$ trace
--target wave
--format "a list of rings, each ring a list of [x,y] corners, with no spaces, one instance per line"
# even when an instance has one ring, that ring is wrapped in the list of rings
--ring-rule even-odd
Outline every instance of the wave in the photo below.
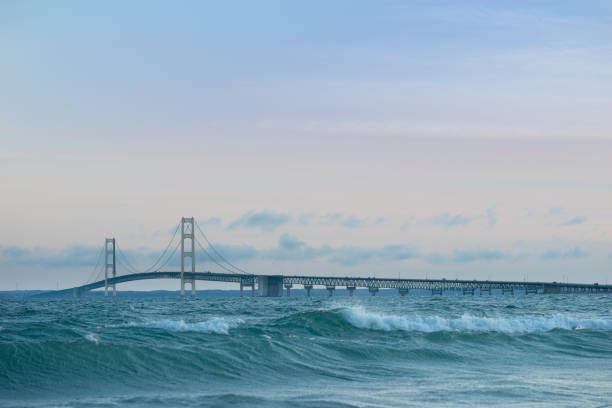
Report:
[[[426,332],[453,331],[516,333],[530,333],[545,332],[557,329],[566,330],[612,330],[612,317],[596,318],[578,318],[560,314],[544,316],[490,317],[480,317],[468,315],[464,315],[459,318],[451,319],[438,316],[401,316],[372,313],[358,307],[342,309],[341,313],[350,324],[357,328],[384,331],[403,331]]]
[[[132,326],[161,329],[178,332],[184,332],[191,331],[207,333],[225,334],[225,335],[229,334],[229,330],[236,327],[243,322],[242,319],[217,317],[206,321],[189,323],[182,320],[163,320],[135,323],[131,323],[128,325]]]
[[[84,336],[85,339],[94,343],[97,344],[99,343],[100,339],[98,335],[94,333],[89,333],[85,335]]]

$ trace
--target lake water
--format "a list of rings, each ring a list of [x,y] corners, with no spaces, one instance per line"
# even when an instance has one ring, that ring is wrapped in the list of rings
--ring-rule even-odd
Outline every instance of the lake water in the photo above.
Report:
[[[125,407],[405,407],[476,406],[533,407],[612,407],[612,295],[531,295],[527,296],[390,296],[370,297],[214,298],[180,299],[154,298],[0,300],[0,406]]]

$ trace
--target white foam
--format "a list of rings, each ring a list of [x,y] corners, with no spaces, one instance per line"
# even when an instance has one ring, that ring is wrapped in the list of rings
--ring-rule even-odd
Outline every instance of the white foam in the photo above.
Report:
[[[361,308],[356,307],[344,309],[342,312],[347,321],[355,327],[366,329],[388,331],[407,331],[426,332],[449,331],[495,332],[508,333],[521,333],[544,332],[556,329],[575,330],[612,330],[612,317],[594,318],[579,318],[558,314],[543,316],[489,317],[479,317],[468,315],[464,315],[459,318],[452,319],[436,316],[422,316],[418,315],[406,316],[387,315],[368,312]]]
[[[229,334],[230,329],[235,327],[244,322],[240,319],[216,317],[209,320],[200,322],[188,323],[183,320],[167,320],[153,321],[142,323],[136,323],[130,324],[136,326],[140,326],[163,329],[173,331],[192,331],[208,333]]]
[[[84,336],[85,339],[97,344],[99,343],[100,339],[98,335],[93,333],[89,333]]]

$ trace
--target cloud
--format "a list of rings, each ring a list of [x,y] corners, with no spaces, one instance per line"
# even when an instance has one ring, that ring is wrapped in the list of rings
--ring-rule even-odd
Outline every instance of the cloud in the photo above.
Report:
[[[575,247],[564,251],[555,249],[544,252],[539,257],[544,260],[567,259],[576,259],[588,257],[589,253],[583,250],[579,247]]]
[[[389,245],[378,248],[343,247],[334,250],[332,255],[329,259],[330,262],[350,266],[358,264],[371,263],[378,263],[411,259],[419,257],[419,255],[415,249],[406,245]]]
[[[352,247],[345,247],[338,249],[334,250],[333,255],[330,257],[329,262],[341,264],[346,266],[350,266],[358,264],[368,263],[372,262],[375,255],[375,249]]]
[[[287,223],[293,218],[299,223],[303,225],[321,225],[328,226],[337,224],[346,228],[360,228],[379,224],[386,221],[386,217],[379,217],[373,220],[367,217],[358,217],[352,214],[348,215],[341,213],[330,213],[324,214],[308,213],[302,214],[292,217],[286,214],[273,212],[268,210],[257,212],[248,212],[230,224],[227,229],[234,229],[239,227],[250,228],[259,228],[269,231],[273,230],[279,226]]]
[[[217,227],[221,226],[222,222],[220,218],[218,217],[210,217],[210,218],[203,220],[199,220],[198,223],[202,228],[211,227]]]
[[[292,234],[284,233],[279,238],[278,247],[258,250],[249,246],[243,246],[239,247],[216,244],[217,249],[226,258],[231,261],[240,260],[250,260],[255,258],[278,261],[312,261],[320,259],[326,259],[330,262],[348,266],[367,263],[375,263],[406,260],[416,258],[420,256],[413,247],[406,245],[388,245],[381,247],[369,248],[348,246],[335,248],[328,245],[324,245],[316,247],[310,246]]]
[[[257,258],[259,254],[257,249],[248,245],[236,245],[218,244],[214,244],[214,248],[226,259],[232,262],[248,261]],[[216,262],[222,263],[222,261],[210,245],[207,248],[208,255],[204,254],[206,256],[202,260],[210,261],[212,256]],[[200,257],[203,255],[198,250],[196,256]]]
[[[298,215],[297,219],[300,224],[305,225],[332,225],[343,217],[343,213],[337,212],[335,213],[328,213],[324,214],[308,213]]]
[[[408,230],[413,227],[416,222],[417,222],[417,218],[413,216],[410,216],[405,219],[404,223],[400,226],[400,230]]]
[[[320,247],[313,247],[309,246],[304,242],[292,235],[285,233],[280,236],[279,240],[278,247],[269,249],[261,250],[259,256],[264,259],[284,261],[291,260],[314,260],[331,254],[334,250],[328,245],[324,245]]]
[[[509,258],[509,256],[498,250],[480,249],[475,250],[457,250],[453,251],[452,258],[453,261],[461,263],[469,262],[482,261],[492,261],[501,260]]]
[[[383,260],[388,260],[393,261],[410,259],[419,257],[418,252],[413,247],[405,245],[386,245],[379,250],[377,254],[378,259]]]
[[[267,210],[256,212],[250,211],[231,223],[228,227],[228,229],[245,228],[259,228],[263,230],[269,231],[273,230],[279,226],[287,223],[291,219],[288,215]]]
[[[336,212],[336,213],[319,214],[311,213],[302,214],[297,216],[298,222],[303,225],[325,225],[323,226],[338,225],[349,229],[367,227],[380,224],[386,221],[387,217],[378,217],[372,220],[368,217],[359,217],[355,215]]]
[[[497,212],[497,205],[495,205],[490,207],[485,211],[485,215],[488,220],[489,225],[492,226],[496,224],[498,219]]]
[[[563,226],[569,226],[581,224],[585,222],[586,222],[587,218],[586,217],[578,216],[580,217],[575,217],[568,220],[558,225]]]
[[[311,246],[294,235],[283,233],[279,238],[277,246],[264,249],[258,249],[249,245],[237,245],[215,244],[216,251],[230,262],[247,262],[255,260],[282,261],[322,261],[345,266],[349,266],[418,260],[431,264],[442,264],[482,262],[513,261],[521,257],[533,257],[533,253],[514,253],[490,248],[456,249],[446,253],[424,253],[407,244],[393,244],[377,247],[367,247],[347,246],[333,247],[329,245]],[[0,265],[58,268],[69,267],[81,267],[87,272],[92,270],[100,254],[101,247],[72,246],[59,250],[52,250],[41,248],[22,248],[11,246],[0,248]],[[126,266],[126,261],[141,272],[158,259],[162,251],[140,248],[119,250],[117,254],[118,274],[130,273],[130,269]],[[208,270],[220,272],[225,271],[215,263],[225,264],[223,260],[210,245],[206,248],[207,254],[200,250],[196,249],[196,262],[199,270]],[[577,246],[563,250],[553,249],[535,255],[545,261],[561,259],[579,259],[588,257],[589,253]],[[180,252],[173,252],[167,263],[167,256],[154,270],[176,270],[180,262]]]
[[[362,227],[366,225],[368,220],[367,218],[359,218],[353,215],[352,215],[343,219],[339,224],[347,228],[355,228]]]
[[[551,215],[564,214],[565,212],[564,208],[557,206],[553,206],[548,210],[548,214]]]
[[[403,244],[396,244],[379,247],[361,247],[347,246],[334,248],[328,245],[313,247],[293,235],[285,233],[279,237],[278,247],[260,250],[248,245],[235,245],[215,244],[215,249],[225,258],[231,262],[250,261],[256,259],[263,259],[281,261],[326,259],[330,262],[350,267],[358,264],[391,262],[421,258],[431,263],[466,262],[482,259],[492,260],[502,258],[494,251],[455,251],[451,256],[433,255],[423,256],[414,247]],[[56,251],[38,248],[29,249],[14,247],[0,247],[0,263],[25,266],[62,267],[82,267],[93,268],[100,253],[100,248],[75,246]],[[130,272],[125,266],[126,261],[140,272],[156,260],[162,252],[142,249],[125,249],[117,253],[118,268],[120,273]],[[220,263],[224,263],[209,245],[205,254],[200,250],[196,251],[197,264],[212,262],[211,258]],[[175,253],[162,269],[176,267],[180,258],[178,253]],[[210,269],[218,269],[215,265]]]
[[[33,248],[23,248],[11,246],[0,247],[0,263],[19,266],[63,267],[93,267],[101,251],[101,247],[75,246],[71,246],[58,250],[54,250],[37,247]]]
[[[297,238],[296,236],[285,233],[286,234],[282,234],[279,240],[279,248],[281,248],[289,250],[293,250],[298,249],[306,245],[305,244],[305,243]]]
[[[498,218],[497,213],[497,205],[493,205],[480,214],[472,215],[465,215],[461,213],[456,214],[452,213],[445,213],[431,217],[425,220],[425,222],[438,225],[441,225],[448,228],[467,225],[475,221],[482,220],[487,220],[489,226],[494,226],[497,222]],[[406,229],[409,224],[404,224],[401,229]]]
[[[32,248],[23,248],[11,246],[5,247],[0,247],[0,265],[52,268],[82,268],[85,274],[91,272],[97,264],[98,270],[102,269],[103,259],[103,246],[96,247],[82,246],[75,245],[60,249],[53,249],[36,247]],[[116,251],[117,273],[124,274],[133,272],[132,268],[139,272],[143,271],[154,264],[162,254],[162,250],[152,250],[142,247],[135,249],[122,249],[118,245]],[[173,252],[174,256],[165,264],[166,256],[170,256],[173,251],[168,251],[156,269],[164,264],[166,269],[180,264],[180,252]]]
[[[427,221],[433,224],[442,225],[446,227],[452,227],[466,225],[477,219],[479,217],[468,217],[461,214],[457,214],[445,213],[429,218]]]

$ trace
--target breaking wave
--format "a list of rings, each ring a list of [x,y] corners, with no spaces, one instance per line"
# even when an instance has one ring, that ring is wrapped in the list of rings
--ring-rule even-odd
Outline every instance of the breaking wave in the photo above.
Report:
[[[404,393],[396,406],[402,406],[417,393],[426,394],[441,384],[465,381],[453,394],[453,402],[467,398],[464,389],[480,391],[467,405],[479,405],[499,399],[497,384],[491,390],[490,399],[481,399],[482,372],[510,371],[510,384],[524,390],[531,389],[533,376],[525,376],[525,383],[515,383],[519,372],[532,372],[543,365],[541,394],[550,399],[550,369],[562,370],[567,380],[560,389],[565,395],[575,376],[587,376],[596,397],[609,382],[606,369],[612,350],[612,299],[608,297],[528,297],[505,299],[500,296],[480,299],[428,298],[265,299],[121,300],[0,301],[0,407],[87,406],[291,406],[308,407],[393,406],[399,382],[416,386],[415,392]],[[390,399],[371,400],[354,390],[364,384],[389,387]],[[336,405],[328,389],[343,389],[341,400],[351,403]],[[577,384],[571,396],[580,395],[585,382]],[[311,391],[320,384],[325,384],[325,395]],[[508,405],[514,404],[516,395],[506,392]],[[439,406],[438,399],[414,406]],[[563,398],[550,406],[569,405]],[[419,386],[420,380],[432,380]]]
[[[243,322],[242,319],[217,317],[206,321],[198,322],[186,322],[183,320],[164,320],[152,321],[141,323],[130,323],[130,326],[153,328],[179,332],[186,332],[190,331],[197,332],[222,334],[229,335],[229,330],[236,327]]]
[[[464,315],[458,318],[447,318],[436,316],[403,316],[379,314],[367,311],[362,308],[356,307],[344,309],[340,312],[350,324],[357,328],[384,331],[404,331],[427,332],[450,331],[490,332],[511,333],[530,333],[545,332],[557,329],[566,330],[578,330],[582,329],[599,330],[612,330],[612,317],[600,318],[580,318],[559,314],[544,316],[532,316],[528,315],[513,317],[480,317],[469,315]]]

